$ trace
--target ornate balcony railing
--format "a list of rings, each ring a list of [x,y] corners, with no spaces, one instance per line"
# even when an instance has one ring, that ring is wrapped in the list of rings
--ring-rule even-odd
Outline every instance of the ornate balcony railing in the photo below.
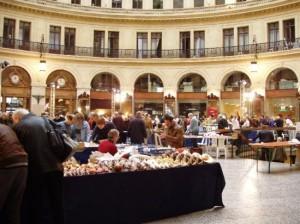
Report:
[[[295,41],[289,42],[285,40],[278,41],[237,46],[227,47],[206,48],[192,49],[181,49],[159,50],[147,50],[125,49],[98,48],[90,47],[67,46],[63,45],[56,45],[45,43],[27,41],[0,37],[0,47],[5,48],[17,49],[21,50],[54,54],[67,55],[110,58],[135,58],[139,59],[154,58],[200,58],[209,57],[232,56],[251,54],[256,54],[270,52],[283,51],[300,48],[300,38],[295,39]]]

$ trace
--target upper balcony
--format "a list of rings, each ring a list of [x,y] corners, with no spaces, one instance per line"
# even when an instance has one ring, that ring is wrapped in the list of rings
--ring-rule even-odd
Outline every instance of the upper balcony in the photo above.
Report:
[[[266,13],[266,10],[271,10],[273,13],[275,9],[293,8],[295,5],[300,6],[299,0],[250,0],[228,4],[214,5],[199,7],[178,8],[148,9],[117,8],[112,8],[107,6],[99,7],[89,5],[65,3],[58,0],[14,0],[8,1],[4,0],[0,0],[0,6],[7,7],[14,7],[23,9],[32,10],[36,13],[36,12],[68,15],[68,16],[97,18],[115,20],[127,20],[136,21],[137,18],[140,21],[155,21],[160,22],[163,20],[182,20],[225,17],[224,16],[230,17],[247,13],[260,12]],[[147,2],[151,0],[143,0]],[[91,2],[90,0],[86,2]]]
[[[42,54],[46,53],[50,55],[69,55],[99,58],[112,58],[135,59],[139,60],[142,59],[146,60],[155,59],[170,59],[187,58],[202,59],[212,57],[226,57],[246,55],[256,55],[261,53],[284,52],[292,51],[296,49],[300,49],[300,38],[296,38],[294,42],[288,42],[285,40],[274,42],[259,43],[239,46],[191,49],[179,49],[157,50],[148,50],[126,49],[96,48],[91,47],[69,46],[67,47],[63,45],[52,45],[47,43],[31,42],[15,39],[11,39],[0,37],[0,48],[5,49],[16,49],[22,51],[38,52]]]

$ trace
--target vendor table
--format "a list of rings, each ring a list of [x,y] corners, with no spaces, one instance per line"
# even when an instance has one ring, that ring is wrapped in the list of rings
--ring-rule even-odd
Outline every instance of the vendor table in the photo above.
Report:
[[[144,171],[117,173],[113,173],[91,176],[69,177],[64,177],[64,196],[65,218],[66,224],[99,223],[128,223],[132,224],[150,221],[179,215],[196,211],[213,208],[215,206],[224,206],[222,200],[222,192],[225,185],[225,181],[221,167],[219,163],[208,164],[186,167]]]
[[[268,160],[269,164],[268,171],[270,174],[270,166],[272,159],[272,152],[278,148],[283,148],[287,147],[290,148],[290,155],[292,155],[292,148],[300,145],[300,143],[295,143],[287,141],[282,141],[284,142],[272,142],[262,143],[258,143],[248,144],[255,150],[256,150],[257,168],[257,172],[258,170],[259,149],[267,149],[268,151]],[[292,162],[290,158],[290,166],[292,166]]]

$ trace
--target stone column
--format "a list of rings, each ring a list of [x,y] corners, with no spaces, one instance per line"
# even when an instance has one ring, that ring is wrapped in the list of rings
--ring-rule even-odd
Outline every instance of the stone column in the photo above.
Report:
[[[31,102],[30,109],[31,107],[31,112],[37,115],[41,115],[41,113],[45,111],[46,101],[46,95],[45,97],[46,91],[46,86],[32,86],[31,93]]]

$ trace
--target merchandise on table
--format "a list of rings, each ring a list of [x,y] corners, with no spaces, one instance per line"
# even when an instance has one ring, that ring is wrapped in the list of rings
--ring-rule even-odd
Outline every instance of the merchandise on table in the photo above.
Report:
[[[192,153],[192,154],[187,151],[179,152],[174,151],[158,156],[151,156],[139,154],[138,153],[132,154],[128,154],[128,152],[124,152],[117,155],[115,157],[107,153],[105,154],[98,152],[93,152],[89,159],[89,163],[85,164],[78,164],[76,160],[71,160],[64,163],[64,176],[79,176],[101,174],[105,173],[118,172],[128,172],[160,169],[164,169],[176,167],[181,167],[204,164],[213,162],[213,159],[207,154],[201,155],[197,153]]]

